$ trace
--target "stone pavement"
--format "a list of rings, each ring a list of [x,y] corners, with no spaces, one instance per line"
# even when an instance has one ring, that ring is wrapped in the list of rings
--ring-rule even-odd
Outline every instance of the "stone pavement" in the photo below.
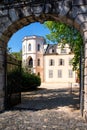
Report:
[[[59,89],[61,88],[51,89],[41,88],[34,91],[23,93],[22,94],[22,103],[14,107],[12,110],[6,111],[0,114],[0,130],[87,130],[87,124],[83,118],[81,116],[79,108],[79,96],[78,89],[73,89],[73,90],[72,94],[69,88],[64,89],[66,88]]]

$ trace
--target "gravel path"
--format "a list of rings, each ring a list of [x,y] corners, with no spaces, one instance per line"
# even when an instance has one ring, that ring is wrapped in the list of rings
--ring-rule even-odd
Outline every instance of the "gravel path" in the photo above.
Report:
[[[78,89],[73,89],[73,90],[72,94],[69,88],[63,89],[58,88],[54,89],[50,89],[50,86],[49,89],[43,88],[38,89],[35,91],[28,92],[24,93],[22,93],[22,103],[14,107],[12,110],[6,111],[0,114],[0,130],[87,130],[87,124],[83,118],[81,116],[79,108],[79,96]]]

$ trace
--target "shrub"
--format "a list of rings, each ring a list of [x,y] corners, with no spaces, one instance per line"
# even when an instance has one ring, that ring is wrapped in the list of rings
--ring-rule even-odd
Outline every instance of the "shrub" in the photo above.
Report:
[[[30,89],[34,89],[38,87],[39,85],[40,87],[41,81],[40,77],[35,75],[36,74],[30,74],[26,72],[22,71],[24,70],[18,71],[20,70],[15,70],[13,71],[8,73],[7,76],[7,83],[8,93],[13,93],[18,92],[29,91]]]

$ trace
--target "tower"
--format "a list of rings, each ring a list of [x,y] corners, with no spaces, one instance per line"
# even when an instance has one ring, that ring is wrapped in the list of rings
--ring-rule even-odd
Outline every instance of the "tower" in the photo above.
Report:
[[[37,74],[38,75],[41,77],[41,81],[43,81],[43,61],[44,47],[45,39],[43,37],[39,36],[27,36],[29,37],[24,37],[22,43],[22,67],[27,69],[28,72]]]

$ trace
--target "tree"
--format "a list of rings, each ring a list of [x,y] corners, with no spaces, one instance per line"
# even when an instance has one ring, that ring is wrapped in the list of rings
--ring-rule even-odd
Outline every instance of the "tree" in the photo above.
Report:
[[[69,44],[71,49],[75,56],[74,57],[72,61],[73,68],[74,70],[78,70],[80,58],[81,47],[81,45],[83,49],[83,42],[80,32],[77,32],[79,31],[72,26],[69,26],[63,23],[52,21],[48,21],[44,23],[45,27],[46,27],[50,30],[50,34],[48,34],[46,35],[47,39],[55,43],[55,42],[57,43],[61,43],[63,46],[66,42],[67,43]]]
[[[22,50],[18,51],[20,52],[12,52],[11,54],[18,60],[22,60]]]

